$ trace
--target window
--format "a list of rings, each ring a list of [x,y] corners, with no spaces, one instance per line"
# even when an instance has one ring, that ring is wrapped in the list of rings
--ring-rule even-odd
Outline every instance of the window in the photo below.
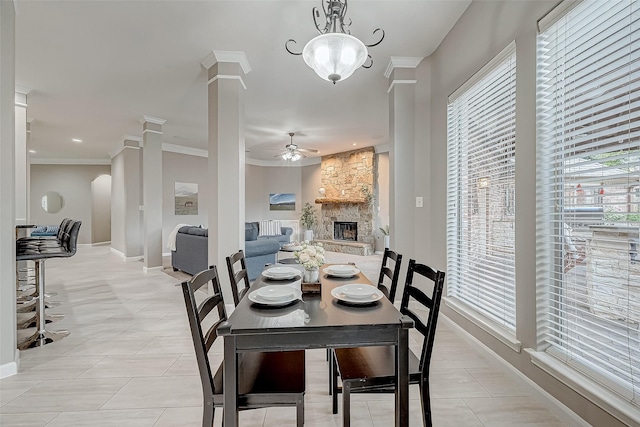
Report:
[[[629,401],[638,404],[640,387],[640,341],[638,330],[640,319],[640,259],[638,253],[640,222],[637,191],[640,173],[640,3],[630,0],[620,1],[584,1],[547,23],[542,22],[538,42],[538,140],[537,231],[538,289],[543,311],[540,318],[541,348],[575,369],[615,391]]]
[[[450,304],[462,304],[463,310],[471,309],[474,317],[479,315],[482,321],[488,318],[490,326],[515,333],[515,112],[516,66],[515,43],[512,43],[449,98],[448,113],[447,157],[448,167],[447,192],[447,272],[448,276],[447,299]]]

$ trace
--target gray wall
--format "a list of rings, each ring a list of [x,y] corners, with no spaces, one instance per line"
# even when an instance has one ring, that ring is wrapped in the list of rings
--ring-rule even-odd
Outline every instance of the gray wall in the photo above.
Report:
[[[205,157],[163,151],[162,155],[163,203],[163,235],[162,252],[166,254],[171,252],[167,247],[169,233],[179,224],[201,225],[206,228],[208,227],[208,210],[207,189],[209,184],[207,179],[208,161]],[[198,215],[175,215],[175,182],[190,183],[198,183]]]
[[[420,251],[429,254],[429,262],[438,268],[446,268],[446,119],[447,97],[512,41],[516,39],[517,51],[516,181],[517,206],[516,211],[517,337],[525,348],[536,349],[535,218],[535,157],[536,134],[535,119],[536,21],[556,5],[557,1],[534,1],[520,2],[498,1],[472,3],[432,56],[420,65],[421,76],[430,76],[430,87],[420,89],[431,92],[428,118],[430,122],[429,129],[417,129],[416,162],[428,166],[428,176],[422,176],[416,167],[416,193],[424,193],[428,222],[416,217],[416,223],[428,229],[428,234],[417,240],[426,247]],[[622,423],[565,385],[533,365],[530,356],[524,351],[517,353],[443,304],[443,313],[540,386],[593,425],[618,426]],[[424,141],[428,147],[420,147]]]
[[[99,243],[110,242],[111,236],[111,175],[101,175],[91,182],[92,205],[91,238],[91,243]]]
[[[91,212],[92,206],[91,183],[97,176],[111,173],[111,167],[107,165],[42,165],[32,164],[31,169],[31,208],[30,219],[33,224],[42,225],[58,225],[66,217],[82,221],[78,240],[79,244],[91,244]],[[44,211],[41,206],[41,198],[47,191],[57,191],[63,196],[64,205],[61,211],[55,214],[51,214]]]
[[[246,199],[245,210],[245,221],[274,220],[299,220],[301,209],[301,168],[296,166],[290,167],[271,167],[250,165],[247,163],[245,175],[245,195]],[[269,211],[269,195],[274,193],[294,193],[296,196],[296,202],[295,211]]]

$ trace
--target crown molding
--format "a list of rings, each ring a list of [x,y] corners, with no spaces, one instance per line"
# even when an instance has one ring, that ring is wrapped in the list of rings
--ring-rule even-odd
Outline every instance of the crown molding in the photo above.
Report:
[[[388,144],[382,144],[380,145],[374,146],[375,152],[377,154],[382,153],[386,153],[390,151],[390,145]]]
[[[389,86],[387,92],[388,93],[390,93],[393,88],[396,84],[416,84],[417,82],[417,80],[393,80]]]
[[[207,82],[207,86],[208,85],[217,80],[222,79],[234,80],[239,80],[241,84],[245,90],[247,89],[246,85],[243,80],[241,76],[231,75],[220,75],[220,74],[215,76]]]
[[[384,76],[388,79],[395,68],[416,68],[425,57],[396,57],[392,56],[388,65],[385,71]]]
[[[206,69],[210,68],[214,65],[219,62],[234,63],[238,63],[241,67],[244,73],[244,74],[248,74],[252,70],[247,57],[244,51],[224,51],[214,50],[201,61],[201,65]]]
[[[143,140],[143,138],[139,136],[125,134],[126,135],[123,135],[122,140],[123,142],[126,140],[137,141],[135,142],[141,143]]]
[[[154,124],[162,125],[167,122],[166,121],[166,120],[150,116],[144,115],[139,120],[140,123],[143,124],[146,122]]]
[[[31,92],[32,89],[24,86],[16,85],[15,88],[15,92],[20,94],[27,95]]]
[[[174,144],[164,143],[162,145],[162,150],[164,151],[182,154],[195,156],[208,158],[208,151],[203,149],[199,149],[195,148],[178,145]]]
[[[283,160],[262,160],[247,158],[245,158],[245,164],[249,165],[265,167],[300,167],[312,165],[321,163],[321,157],[313,157],[311,158],[305,158],[295,162],[287,162]]]
[[[111,159],[61,159],[39,158],[33,158],[33,156],[30,160],[30,164],[51,165],[111,165]]]

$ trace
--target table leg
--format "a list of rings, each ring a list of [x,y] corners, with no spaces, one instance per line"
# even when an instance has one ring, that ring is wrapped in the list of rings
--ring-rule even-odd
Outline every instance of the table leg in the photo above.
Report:
[[[224,377],[223,381],[224,403],[224,409],[223,413],[224,419],[224,425],[227,427],[238,427],[238,410],[237,387],[237,367],[238,355],[236,349],[236,340],[234,336],[224,336]]]
[[[409,425],[409,383],[408,360],[408,330],[401,327],[398,331],[398,342],[396,348],[396,379],[395,400],[396,412],[395,427],[404,427]]]

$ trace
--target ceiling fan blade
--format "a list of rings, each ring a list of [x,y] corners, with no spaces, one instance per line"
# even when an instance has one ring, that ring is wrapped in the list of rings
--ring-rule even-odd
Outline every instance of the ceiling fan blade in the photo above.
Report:
[[[289,151],[284,151],[278,154],[274,155],[275,158],[280,157],[288,152]]]
[[[316,149],[298,148],[297,151],[302,152],[313,153],[317,153],[320,152]]]

